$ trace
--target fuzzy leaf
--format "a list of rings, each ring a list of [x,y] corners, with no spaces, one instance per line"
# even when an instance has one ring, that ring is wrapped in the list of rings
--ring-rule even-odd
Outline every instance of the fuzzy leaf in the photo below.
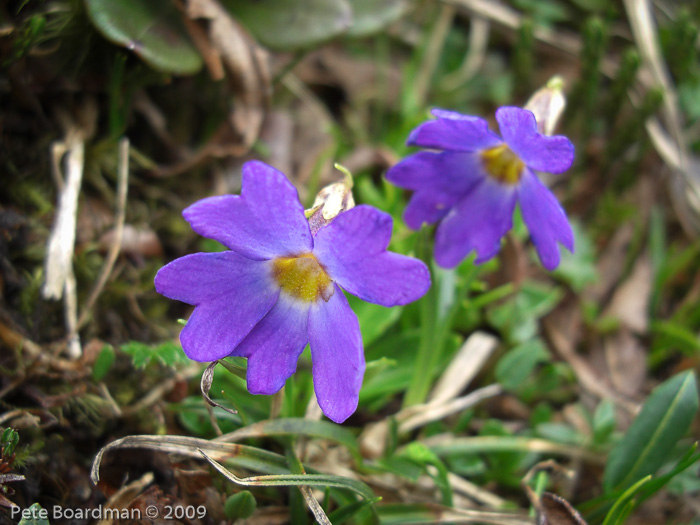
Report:
[[[231,14],[252,32],[256,39],[264,45],[273,49],[288,50],[307,48],[330,39],[348,30],[352,23],[352,10],[346,0],[307,0],[303,2],[291,2],[287,0],[225,0],[224,5]]]
[[[353,22],[347,34],[354,37],[361,37],[376,33],[402,16],[412,6],[407,0],[384,0],[380,1],[372,0],[350,0],[353,13]]]
[[[168,0],[143,1],[139,0],[85,0],[88,15],[98,30],[105,38],[134,52],[152,67],[163,72],[184,75],[194,74],[202,67],[203,61],[190,39],[174,3]]]

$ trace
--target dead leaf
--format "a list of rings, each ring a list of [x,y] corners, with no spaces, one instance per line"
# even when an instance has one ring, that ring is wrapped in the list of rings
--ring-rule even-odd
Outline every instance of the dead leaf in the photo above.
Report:
[[[144,226],[138,226],[127,224],[123,229],[120,251],[126,255],[141,257],[160,257],[163,253],[163,248],[157,235],[152,229]],[[115,230],[113,229],[108,231],[99,238],[99,250],[108,250],[114,241]]]
[[[644,334],[648,331],[649,315],[649,305],[652,289],[652,264],[649,256],[645,254],[637,259],[631,274],[616,290],[609,305],[603,312],[603,316],[611,316],[620,320],[622,324],[636,333]]]
[[[561,357],[569,363],[577,377],[581,387],[602,399],[609,398],[619,406],[631,413],[636,413],[638,405],[616,391],[610,383],[609,379],[600,375],[582,355],[577,352],[572,342],[562,331],[560,327],[554,320],[554,316],[550,316],[543,321],[543,329],[552,346]]]
[[[340,87],[348,98],[355,103],[365,104],[369,101],[381,98],[386,103],[391,105],[398,103],[401,89],[402,75],[399,67],[395,64],[379,64],[375,61],[367,59],[362,60],[337,47],[325,47],[317,51],[310,53],[296,66],[294,70],[298,77],[306,84]]]
[[[184,0],[180,6],[188,19],[186,23],[191,36],[204,58],[213,79],[220,80],[225,70],[234,98],[227,122],[221,125],[207,145],[175,165],[157,169],[152,174],[156,176],[172,176],[186,171],[209,157],[241,156],[247,153],[258,137],[269,102],[271,83],[267,52],[258,45],[241,25],[230,16],[217,0]],[[198,23],[207,27],[204,31]]]
[[[258,46],[247,33],[216,0],[186,0],[186,15],[192,19],[206,19],[209,23],[208,34],[212,46],[220,55],[227,72],[231,75],[231,81],[236,97],[235,106],[228,118],[234,130],[241,135],[241,143],[247,147],[251,146],[257,137],[261,127],[270,92],[270,76],[267,62],[268,58],[267,52]]]
[[[625,257],[634,236],[635,230],[634,224],[627,222],[618,229],[613,236],[606,247],[599,256],[597,265],[599,280],[595,285],[587,289],[585,293],[586,299],[599,304],[607,297],[611,290],[620,279],[624,270],[623,265],[619,264]]]
[[[626,329],[624,329],[604,339],[605,359],[613,386],[620,392],[631,397],[637,397],[642,391],[647,375],[647,352],[636,336]]]
[[[152,483],[154,478],[153,474],[149,472],[145,474],[140,478],[124,486],[111,496],[104,506],[104,508],[117,510],[128,509],[130,505],[134,500],[143,490],[146,487]],[[98,525],[111,525],[119,522],[119,519],[113,519],[110,518],[99,520]]]

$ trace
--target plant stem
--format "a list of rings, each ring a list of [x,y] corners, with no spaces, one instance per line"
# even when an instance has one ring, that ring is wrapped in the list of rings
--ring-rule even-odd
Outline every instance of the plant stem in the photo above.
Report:
[[[444,270],[431,268],[432,246],[430,239],[431,229],[425,228],[420,231],[417,241],[416,253],[431,269],[431,275],[433,282],[430,290],[421,300],[421,330],[418,351],[416,358],[413,376],[405,395],[403,405],[405,407],[425,402],[431,386],[435,370],[440,361],[445,342],[450,331],[454,317],[459,307],[459,298],[463,289],[470,283],[475,274],[475,267],[472,265],[467,275],[457,287],[457,269]]]

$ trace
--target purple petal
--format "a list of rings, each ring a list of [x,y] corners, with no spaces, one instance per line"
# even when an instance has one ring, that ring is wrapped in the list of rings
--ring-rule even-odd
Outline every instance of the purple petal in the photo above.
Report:
[[[156,291],[170,298],[197,305],[180,335],[183,349],[189,358],[198,361],[208,362],[227,356],[266,314],[275,303],[280,292],[271,279],[268,264],[246,259],[232,252],[210,254],[196,254],[176,260],[160,270],[156,278]]]
[[[243,257],[232,251],[216,253],[197,253],[184,256],[171,262],[158,271],[154,279],[156,291],[166,297],[193,305],[217,298],[224,294],[231,293],[239,288],[239,280],[250,278],[259,279],[262,285],[270,282],[269,271],[264,263]]]
[[[281,294],[277,302],[268,313],[253,329],[231,354],[248,358],[247,373],[247,388],[251,393],[270,395],[278,391],[284,386],[285,382],[296,370],[298,358],[303,351],[308,341],[308,317],[309,307],[288,299]]]
[[[501,133],[510,149],[531,169],[552,173],[562,173],[570,168],[574,159],[574,147],[567,137],[561,136],[546,136],[539,133],[534,114],[528,110],[515,107],[501,107],[496,112],[496,118],[499,124]]]
[[[365,368],[362,340],[358,321],[342,291],[335,285],[335,292],[329,301],[315,303],[311,308],[309,318],[309,340],[311,349],[313,382],[318,402],[325,415],[337,423],[342,423],[356,410]]]
[[[408,157],[391,168],[386,175],[387,179],[398,186],[417,191],[412,197],[404,213],[404,220],[411,229],[418,230],[424,222],[430,224],[435,223],[446,215],[451,207],[479,181],[483,178],[483,171],[479,157],[473,153],[455,152],[434,153],[430,152],[419,152]]]
[[[518,191],[521,210],[523,218],[528,228],[540,259],[544,267],[550,271],[556,268],[561,260],[557,242],[562,243],[570,252],[574,252],[574,237],[571,227],[564,211],[554,195],[539,180],[536,175],[525,169]]]
[[[424,295],[430,285],[430,274],[425,264],[416,259],[386,251],[392,232],[392,220],[390,215],[369,206],[361,205],[341,214],[329,225],[318,232],[315,239],[314,254],[332,279],[350,293],[366,301],[387,306],[392,306],[412,302]]]
[[[217,240],[232,250],[252,259],[269,259],[281,256],[295,255],[309,252],[313,245],[312,237],[296,190],[281,172],[261,162],[253,161],[243,165],[242,191],[240,196],[228,195],[213,197],[201,200],[184,210],[183,215],[197,233],[203,236]]]
[[[420,229],[423,223],[430,224],[434,224],[444,217],[449,211],[456,201],[455,196],[437,192],[419,191],[412,195],[407,205],[403,216],[404,220],[408,227],[416,231]]]
[[[423,123],[414,129],[407,140],[407,144],[436,149],[458,151],[474,151],[497,146],[503,142],[497,135],[488,129],[488,122],[482,118],[464,115],[454,112],[438,109],[433,109],[432,114],[439,118]]]
[[[392,183],[403,188],[416,191],[435,191],[448,194],[462,194],[469,190],[481,177],[479,171],[481,164],[479,157],[471,153],[449,151],[440,153],[428,152],[420,152],[410,155],[388,170],[386,177]]]
[[[504,185],[485,177],[483,181],[464,197],[441,222],[436,231],[435,260],[443,268],[451,268],[457,265],[474,249],[477,253],[476,264],[490,260],[500,250],[500,240],[512,226],[512,217],[516,201],[516,187]]]

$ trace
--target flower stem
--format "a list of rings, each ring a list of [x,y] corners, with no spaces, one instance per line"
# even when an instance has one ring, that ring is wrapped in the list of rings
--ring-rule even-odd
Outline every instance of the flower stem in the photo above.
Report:
[[[416,239],[416,255],[425,262],[431,272],[431,279],[433,283],[426,295],[419,301],[421,329],[418,349],[412,378],[403,400],[403,406],[405,407],[423,402],[428,392],[430,384],[430,366],[432,359],[431,353],[437,318],[437,293],[434,279],[435,275],[431,263],[431,229],[425,226],[419,232]]]
[[[544,492],[547,486],[549,479],[549,477],[546,471],[542,470],[537,473],[535,480],[535,486],[534,491],[538,498],[540,498]],[[536,509],[533,504],[530,509],[529,514],[530,517],[536,517]]]
[[[432,267],[431,262],[432,248],[430,240],[431,229],[424,228],[419,233],[416,245],[416,254],[430,267],[433,284],[430,290],[420,301],[421,330],[419,344],[412,378],[404,397],[403,406],[405,407],[425,402],[434,378],[435,371],[439,363],[455,316],[460,304],[459,299],[476,274],[476,267],[471,263],[466,275],[460,276],[459,282],[456,268],[447,270]]]

